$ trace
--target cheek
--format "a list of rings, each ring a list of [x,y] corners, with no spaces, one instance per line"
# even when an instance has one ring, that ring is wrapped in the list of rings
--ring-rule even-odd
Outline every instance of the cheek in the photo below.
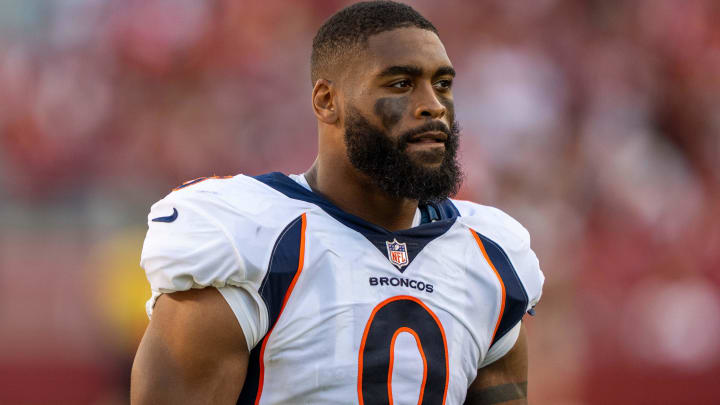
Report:
[[[454,119],[454,104],[453,100],[448,98],[440,97],[439,100],[447,110],[447,113],[450,123],[452,123]]]
[[[375,113],[380,119],[385,129],[389,130],[399,123],[407,109],[409,102],[407,97],[389,97],[378,99],[375,104]]]

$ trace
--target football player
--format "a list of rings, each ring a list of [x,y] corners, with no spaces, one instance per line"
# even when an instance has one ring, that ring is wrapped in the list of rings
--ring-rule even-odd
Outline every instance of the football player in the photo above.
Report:
[[[527,350],[522,318],[539,300],[544,279],[525,228],[497,208],[447,198],[457,191],[462,175],[456,159],[459,131],[455,120],[452,94],[455,71],[434,26],[409,6],[388,1],[357,3],[336,13],[320,28],[314,40],[311,59],[312,105],[318,124],[319,155],[307,173],[288,176],[277,172],[258,176],[199,179],[183,185],[152,206],[141,260],[153,293],[146,307],[151,320],[135,357],[130,393],[134,404],[527,404]]]

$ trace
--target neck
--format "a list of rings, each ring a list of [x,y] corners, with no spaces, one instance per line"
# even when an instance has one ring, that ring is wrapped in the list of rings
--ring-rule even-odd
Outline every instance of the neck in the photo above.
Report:
[[[305,174],[307,181],[312,189],[343,210],[374,224],[389,230],[394,231],[410,228],[418,206],[418,200],[391,198],[371,182],[368,177],[360,173],[344,159],[322,159],[319,155],[312,167]]]

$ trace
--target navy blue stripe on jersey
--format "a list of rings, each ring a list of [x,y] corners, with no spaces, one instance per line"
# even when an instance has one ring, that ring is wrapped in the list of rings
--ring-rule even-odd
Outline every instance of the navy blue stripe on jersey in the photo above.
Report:
[[[267,272],[260,287],[259,291],[268,311],[268,332],[262,340],[255,347],[250,354],[248,369],[245,382],[237,403],[239,405],[250,405],[255,403],[261,381],[261,371],[262,354],[265,342],[280,316],[285,298],[302,263],[303,215],[294,220],[282,231],[273,248]]]
[[[437,219],[406,230],[391,231],[344,211],[325,198],[305,188],[284,174],[276,172],[253,177],[257,180],[291,198],[311,203],[317,205],[334,218],[346,226],[362,234],[375,246],[384,257],[388,257],[388,250],[386,242],[398,241],[407,245],[408,264],[399,269],[403,273],[415,258],[429,242],[446,233],[460,215],[458,210],[450,200],[446,199],[438,203],[432,203],[434,214]]]
[[[276,322],[282,308],[283,301],[288,290],[298,270],[298,266],[300,262],[302,231],[302,215],[294,220],[285,228],[276,241],[273,249],[268,267],[268,271],[260,287],[259,292],[265,303],[268,310],[269,323],[270,327]]]
[[[236,405],[254,405],[257,397],[259,384],[260,368],[259,364],[261,360],[260,357],[261,348],[264,338],[250,353],[246,377],[243,387],[236,403]]]
[[[503,315],[492,343],[493,344],[502,337],[520,321],[526,312],[529,301],[527,293],[515,269],[504,250],[495,242],[482,234],[475,232],[482,242],[488,257],[497,271],[503,282],[506,292]]]

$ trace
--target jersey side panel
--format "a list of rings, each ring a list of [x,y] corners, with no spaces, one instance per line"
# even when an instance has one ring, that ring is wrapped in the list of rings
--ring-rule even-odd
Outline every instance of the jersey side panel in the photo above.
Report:
[[[499,282],[504,293],[502,312],[489,339],[489,346],[507,334],[540,299],[544,277],[535,254],[530,247],[530,236],[526,229],[510,216],[495,208],[464,201],[454,201],[462,215],[461,221],[473,235],[477,243],[477,249],[482,252],[483,258],[497,274]]]
[[[501,338],[521,320],[527,310],[529,300],[526,292],[514,268],[507,255],[498,244],[485,236],[475,231],[471,231],[476,239],[478,246],[483,253],[484,258],[496,274],[501,285],[502,297],[501,308],[500,313],[492,334],[491,345]]]
[[[292,294],[296,283],[304,267],[305,245],[305,234],[307,223],[306,214],[302,214],[288,225],[279,236],[273,248],[267,272],[259,290],[268,310],[269,324],[269,330],[258,346],[252,350],[249,362],[248,370],[244,386],[237,403],[244,405],[262,403],[266,373],[268,373],[266,350],[268,343],[271,339],[275,326]]]

